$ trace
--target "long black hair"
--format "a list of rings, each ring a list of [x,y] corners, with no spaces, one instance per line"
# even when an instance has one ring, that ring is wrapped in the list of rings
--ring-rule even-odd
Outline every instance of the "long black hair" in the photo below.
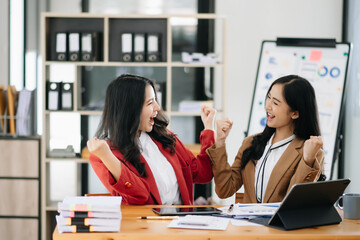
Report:
[[[156,101],[157,97],[153,81],[143,77],[128,74],[124,74],[112,81],[107,87],[104,108],[101,121],[98,129],[95,135],[100,139],[105,139],[110,141],[111,147],[114,146],[123,154],[124,158],[122,161],[131,163],[134,166],[141,176],[147,176],[145,166],[140,160],[139,129],[141,113],[145,99],[145,89],[148,84],[154,89]],[[166,128],[169,122],[163,111],[159,110],[158,114],[154,120],[153,130],[148,134],[156,140],[160,142],[164,148],[169,148],[171,153],[175,152],[175,147],[176,140],[174,134],[169,133]]]
[[[310,136],[317,136],[321,135],[319,126],[317,104],[314,90],[311,84],[305,79],[296,75],[289,75],[276,79],[271,85],[266,95],[267,96],[275,84],[280,84],[284,86],[283,91],[283,95],[286,102],[289,106],[291,111],[299,111],[299,117],[294,120],[294,133],[298,138],[306,140],[310,138]],[[262,133],[255,135],[253,139],[250,147],[243,152],[242,159],[241,168],[244,168],[248,162],[260,159],[264,151],[266,145],[276,129],[266,125]]]

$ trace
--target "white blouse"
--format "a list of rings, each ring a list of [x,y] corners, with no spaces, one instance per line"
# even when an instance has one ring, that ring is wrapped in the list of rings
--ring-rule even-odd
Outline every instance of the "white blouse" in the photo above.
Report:
[[[173,167],[160,151],[149,135],[145,132],[141,132],[140,139],[141,154],[147,162],[152,172],[155,179],[162,203],[164,205],[182,204],[182,201],[180,197],[180,192],[176,176]]]
[[[295,135],[293,135],[288,138],[281,141],[275,143],[271,145],[274,133],[267,143],[265,147],[264,152],[262,156],[258,161],[255,167],[255,188],[257,200],[259,202],[263,202],[264,197],[269,180],[272,172],[276,164],[290,143],[295,137]]]

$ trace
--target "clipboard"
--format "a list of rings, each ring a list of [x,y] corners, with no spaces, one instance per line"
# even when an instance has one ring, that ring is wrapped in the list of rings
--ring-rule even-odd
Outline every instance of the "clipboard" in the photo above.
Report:
[[[283,230],[290,230],[325,225],[338,224],[343,220],[335,208],[334,205],[337,200],[343,193],[350,182],[350,179],[341,179],[335,180],[317,182],[294,184],[275,213],[271,218],[253,218],[248,221]]]

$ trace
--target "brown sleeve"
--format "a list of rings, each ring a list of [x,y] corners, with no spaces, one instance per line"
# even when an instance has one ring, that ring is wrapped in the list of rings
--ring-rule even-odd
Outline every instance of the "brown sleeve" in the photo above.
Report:
[[[241,172],[241,160],[244,149],[248,148],[252,139],[246,138],[243,143],[239,150],[231,167],[228,162],[226,150],[225,146],[218,148],[214,145],[207,149],[207,152],[209,156],[211,161],[215,184],[215,191],[220,198],[226,198],[231,196],[239,190],[243,183]]]
[[[323,170],[324,158],[324,152],[321,148],[317,153],[316,155],[316,159],[314,162],[313,166],[311,166],[307,165],[303,157],[304,156],[302,156],[298,166],[290,182],[288,191],[289,190],[293,184],[300,183],[317,181],[319,177]]]

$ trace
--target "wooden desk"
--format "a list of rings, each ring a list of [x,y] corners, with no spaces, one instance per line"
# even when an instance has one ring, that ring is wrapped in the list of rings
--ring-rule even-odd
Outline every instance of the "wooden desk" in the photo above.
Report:
[[[186,240],[190,239],[203,240],[217,239],[221,240],[228,239],[246,240],[251,239],[271,239],[275,240],[280,239],[322,239],[326,240],[337,239],[360,239],[360,220],[350,220],[344,219],[340,224],[288,231],[284,231],[262,226],[233,226],[230,222],[226,231],[193,230],[187,229],[171,229],[167,227],[171,220],[140,220],[135,217],[142,216],[148,216],[155,215],[151,210],[151,206],[122,206],[122,214],[121,231],[118,233],[65,233],[59,234],[57,228],[54,230],[53,237],[54,240],[118,240],[122,239],[155,240]]]

